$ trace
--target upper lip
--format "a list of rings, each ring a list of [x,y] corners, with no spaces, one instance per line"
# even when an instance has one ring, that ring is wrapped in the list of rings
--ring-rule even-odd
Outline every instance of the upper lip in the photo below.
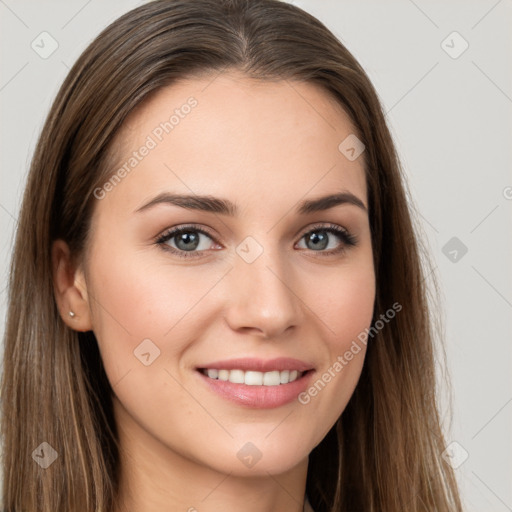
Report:
[[[255,358],[239,358],[212,362],[198,367],[198,369],[224,369],[229,370],[238,369],[246,371],[252,371],[267,372],[279,370],[295,370],[303,372],[314,369],[312,365],[298,359],[283,357],[272,359],[267,360]]]

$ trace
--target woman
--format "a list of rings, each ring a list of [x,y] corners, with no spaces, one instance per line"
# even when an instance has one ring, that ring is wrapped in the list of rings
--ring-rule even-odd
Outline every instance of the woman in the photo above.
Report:
[[[396,153],[374,88],[354,57],[318,20],[294,6],[272,0],[156,0],[127,13],[104,30],[79,58],[58,93],[37,145],[21,211],[12,266],[2,388],[4,452],[4,508],[9,511],[235,511],[461,511],[454,474],[441,455],[445,448],[435,397],[433,336],[419,251]]]

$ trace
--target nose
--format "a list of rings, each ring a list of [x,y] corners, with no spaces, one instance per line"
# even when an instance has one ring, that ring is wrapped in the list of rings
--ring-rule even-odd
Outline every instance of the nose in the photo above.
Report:
[[[302,317],[301,301],[295,289],[298,285],[293,275],[293,269],[284,261],[283,254],[265,249],[260,256],[250,263],[238,255],[235,256],[234,267],[226,277],[227,281],[229,302],[225,317],[228,324],[233,330],[243,332],[250,332],[261,337],[271,339],[276,338],[299,324]]]

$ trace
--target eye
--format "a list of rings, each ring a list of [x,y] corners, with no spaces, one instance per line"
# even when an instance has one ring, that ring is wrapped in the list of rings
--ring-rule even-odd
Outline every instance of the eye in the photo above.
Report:
[[[157,244],[161,245],[164,250],[167,250],[178,256],[184,258],[201,256],[197,253],[208,249],[211,244],[200,239],[203,238],[208,238],[213,241],[213,237],[205,230],[194,225],[189,225],[171,229],[162,234],[156,241]],[[175,239],[174,246],[169,243]]]
[[[301,239],[306,239],[306,248],[319,253],[319,255],[326,256],[339,254],[344,252],[349,247],[357,245],[357,238],[345,229],[334,224],[330,224],[326,225],[319,225],[315,226],[303,235]],[[332,238],[337,238],[338,242],[337,247],[334,239]],[[325,249],[331,249],[326,251]]]

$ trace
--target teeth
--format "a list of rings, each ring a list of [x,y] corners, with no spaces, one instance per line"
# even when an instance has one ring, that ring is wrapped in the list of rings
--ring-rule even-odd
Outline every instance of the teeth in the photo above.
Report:
[[[233,370],[229,371],[229,381],[235,383],[239,383],[243,384],[245,382],[245,378],[244,373],[242,370]]]
[[[238,369],[231,370],[219,369],[206,369],[201,372],[210,378],[239,384],[254,385],[275,386],[292,382],[296,380],[302,376],[304,372],[300,372],[296,370],[288,371],[290,370],[264,372],[252,371],[245,371]]]
[[[262,372],[252,371],[246,371],[245,374],[244,383],[247,385],[262,385],[263,383],[263,379],[264,375]]]
[[[213,379],[219,378],[218,377],[218,370],[214,369],[208,369],[207,372],[207,376]]]
[[[263,384],[266,386],[275,386],[280,384],[280,372],[278,371],[270,371],[272,372],[267,372],[263,374]]]

